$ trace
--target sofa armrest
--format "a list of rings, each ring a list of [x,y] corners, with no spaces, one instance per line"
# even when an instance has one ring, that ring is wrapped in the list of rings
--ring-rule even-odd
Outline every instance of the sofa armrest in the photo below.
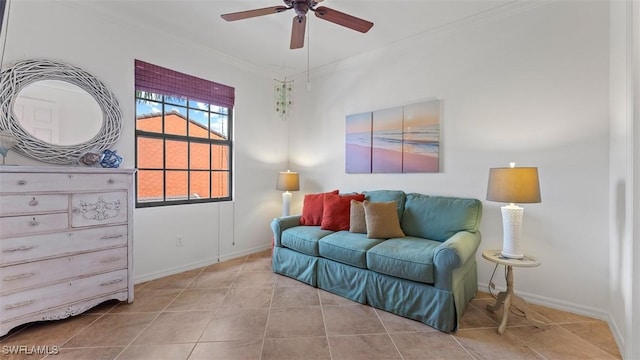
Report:
[[[300,224],[300,220],[301,216],[299,215],[293,215],[291,216],[285,216],[276,218],[272,220],[271,225],[274,237],[274,246],[281,247],[281,236],[283,231],[289,228],[301,225]]]
[[[435,281],[434,286],[437,288],[448,289],[452,289],[452,276],[453,270],[460,267],[472,258],[475,259],[475,255],[480,244],[481,236],[479,232],[474,233],[462,231],[455,234],[450,238],[441,244],[435,251],[434,259],[435,271]]]

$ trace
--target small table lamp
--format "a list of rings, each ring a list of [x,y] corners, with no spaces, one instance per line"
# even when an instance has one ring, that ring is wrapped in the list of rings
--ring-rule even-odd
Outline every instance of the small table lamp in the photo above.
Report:
[[[282,195],[283,205],[282,212],[282,216],[286,216],[290,215],[290,203],[292,195],[290,191],[299,191],[299,174],[296,172],[292,172],[288,170],[285,172],[279,172],[276,187],[277,190],[285,191]]]
[[[487,195],[487,200],[511,204],[501,207],[503,222],[503,241],[502,256],[507,258],[520,259],[524,257],[520,241],[521,228],[524,209],[514,204],[517,203],[541,203],[541,198],[539,186],[538,172],[536,167],[515,167],[515,163],[511,163],[509,168],[490,168]]]

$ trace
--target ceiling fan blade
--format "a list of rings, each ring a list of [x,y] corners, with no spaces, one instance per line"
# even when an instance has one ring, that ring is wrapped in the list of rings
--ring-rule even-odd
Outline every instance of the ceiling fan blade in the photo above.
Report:
[[[291,36],[290,49],[296,49],[304,47],[304,40],[306,25],[306,16],[295,16],[293,20],[292,31]]]
[[[373,23],[342,12],[322,6],[315,9],[315,13],[317,17],[354,30],[364,33],[368,31],[373,27]]]
[[[238,12],[226,14],[221,15],[222,18],[227,21],[233,21],[245,19],[260,16],[278,13],[291,9],[289,7],[281,6],[274,6],[270,7],[257,9]]]

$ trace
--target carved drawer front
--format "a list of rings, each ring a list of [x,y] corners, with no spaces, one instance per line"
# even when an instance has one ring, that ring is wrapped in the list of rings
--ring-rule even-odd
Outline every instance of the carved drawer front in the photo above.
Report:
[[[0,188],[2,192],[31,192],[54,191],[80,191],[107,190],[126,189],[128,184],[128,175],[124,174],[76,174],[72,173],[68,174],[48,173],[35,174],[25,173],[4,173],[0,179]]]
[[[0,196],[0,216],[22,214],[47,212],[56,211],[64,211],[68,210],[68,196],[64,194],[46,194],[26,195],[4,195]]]
[[[67,212],[64,213],[37,215],[13,216],[0,218],[0,237],[6,237],[18,234],[26,234],[42,232],[46,231],[67,229],[69,224],[69,216]]]
[[[90,253],[86,253],[39,261],[4,267],[0,268],[0,294],[6,294],[30,287],[41,286],[80,276],[102,273],[120,269],[126,268],[127,264],[127,247],[120,247],[122,248],[111,249]]]
[[[101,227],[100,228],[84,229],[48,234],[17,237],[0,240],[0,256],[3,265],[9,265],[21,262],[47,258],[57,257],[78,252],[83,252],[116,247],[121,246],[127,246],[128,236],[127,225]]]
[[[127,221],[127,192],[121,191],[115,192],[93,193],[73,194],[71,200],[72,207],[71,222],[71,227],[91,226],[118,223],[122,223]]]
[[[34,288],[35,289],[0,296],[0,322],[1,322],[27,315],[34,312],[46,309],[76,302],[82,299],[87,299],[98,296],[113,293],[127,289],[127,270],[124,269],[111,272],[64,282],[52,285]]]

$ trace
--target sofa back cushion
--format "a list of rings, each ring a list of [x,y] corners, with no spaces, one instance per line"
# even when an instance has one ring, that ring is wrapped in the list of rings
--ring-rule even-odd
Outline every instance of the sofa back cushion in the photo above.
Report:
[[[406,197],[404,191],[398,190],[375,190],[371,191],[364,191],[365,199],[371,202],[383,202],[396,201],[397,205],[398,215],[398,219],[401,220],[403,215]]]
[[[401,224],[402,229],[407,236],[411,236],[420,237],[443,242],[459,231],[466,231],[474,233],[478,231],[482,213],[482,203],[476,199],[469,199],[452,197],[430,196],[414,193],[407,194]]]

